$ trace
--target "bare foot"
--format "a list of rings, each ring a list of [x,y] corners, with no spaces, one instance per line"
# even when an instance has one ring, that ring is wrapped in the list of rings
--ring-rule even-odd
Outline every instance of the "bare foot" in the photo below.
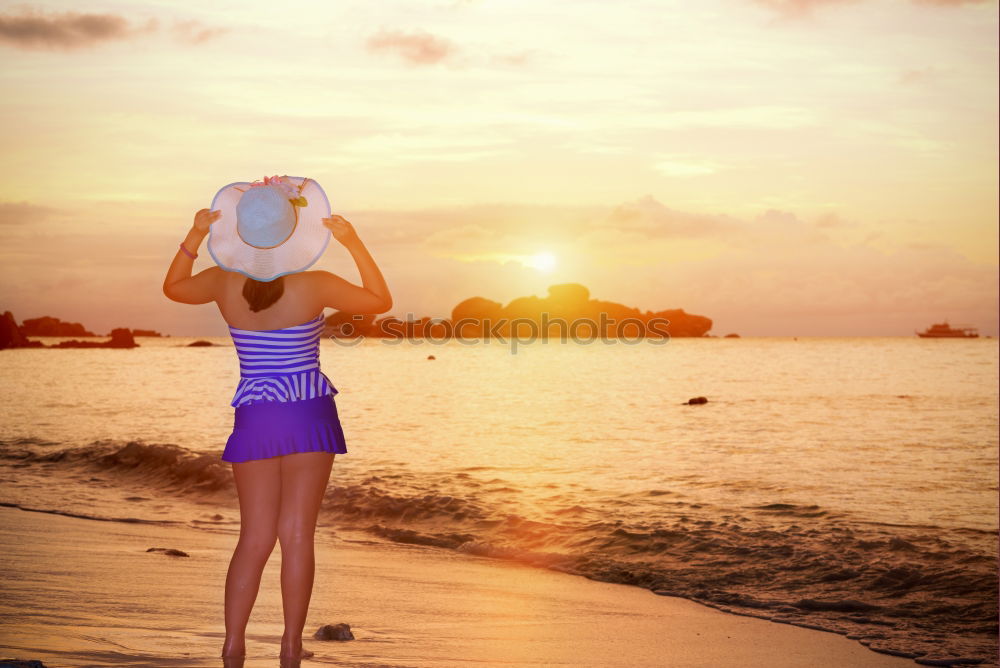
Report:
[[[314,652],[304,649],[300,638],[297,643],[297,646],[283,640],[281,648],[280,658],[300,660],[314,656]]]
[[[223,656],[222,659],[223,668],[244,668],[246,660],[246,656],[240,655],[238,656]]]

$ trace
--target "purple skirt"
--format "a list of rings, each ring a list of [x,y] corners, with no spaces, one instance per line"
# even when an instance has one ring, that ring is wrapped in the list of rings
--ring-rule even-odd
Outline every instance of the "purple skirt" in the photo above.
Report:
[[[337,411],[334,395],[328,394],[317,398],[287,402],[261,401],[235,408],[234,426],[221,458],[227,462],[244,462],[296,453],[320,451],[341,454],[347,453],[346,442]]]

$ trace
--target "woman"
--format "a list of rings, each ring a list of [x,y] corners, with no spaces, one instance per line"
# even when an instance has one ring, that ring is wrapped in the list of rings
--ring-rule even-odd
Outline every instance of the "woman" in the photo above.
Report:
[[[281,658],[302,659],[314,654],[302,648],[302,635],[314,580],[313,534],[335,455],[348,452],[335,407],[336,389],[319,369],[319,339],[323,327],[322,312],[327,307],[354,314],[378,314],[390,310],[393,301],[380,271],[350,223],[339,215],[331,215],[325,194],[315,180],[286,177],[266,177],[262,182],[229,184],[218,192],[211,208],[198,211],[169,268],[162,290],[173,301],[189,304],[215,303],[230,328],[240,361],[241,377],[233,402],[236,420],[222,459],[232,464],[241,513],[240,535],[226,579],[224,657],[245,656],[245,630],[259,587],[262,571],[277,541],[282,553],[281,586],[285,627],[281,645]],[[352,254],[364,286],[357,286],[329,272],[304,270],[321,257],[331,235]],[[208,248],[217,265],[191,276],[193,260],[202,241],[210,233]]]

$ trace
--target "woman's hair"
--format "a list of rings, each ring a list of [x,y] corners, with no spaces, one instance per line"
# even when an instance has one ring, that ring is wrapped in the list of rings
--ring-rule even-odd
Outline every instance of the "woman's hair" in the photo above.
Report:
[[[266,309],[275,303],[283,295],[284,281],[284,275],[268,282],[262,282],[248,277],[245,282],[242,293],[252,311],[255,312]]]

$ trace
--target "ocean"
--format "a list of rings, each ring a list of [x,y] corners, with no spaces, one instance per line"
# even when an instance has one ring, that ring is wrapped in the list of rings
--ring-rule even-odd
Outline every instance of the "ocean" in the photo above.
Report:
[[[997,339],[843,338],[674,338],[664,343],[562,343],[553,339],[512,347],[504,342],[322,341],[321,366],[335,387],[349,453],[337,455],[321,518],[324,527],[363,532],[378,540],[412,543],[518,562],[691,599],[727,611],[841,633],[873,647],[910,656],[933,653],[996,661],[998,629],[998,343]],[[217,347],[186,347],[194,338],[138,338],[139,349],[19,349],[0,351],[0,504],[112,521],[181,524],[203,531],[239,531],[239,512],[229,465],[219,459],[230,429],[239,366],[229,338],[210,338]],[[704,405],[686,405],[696,395],[709,399]]]

